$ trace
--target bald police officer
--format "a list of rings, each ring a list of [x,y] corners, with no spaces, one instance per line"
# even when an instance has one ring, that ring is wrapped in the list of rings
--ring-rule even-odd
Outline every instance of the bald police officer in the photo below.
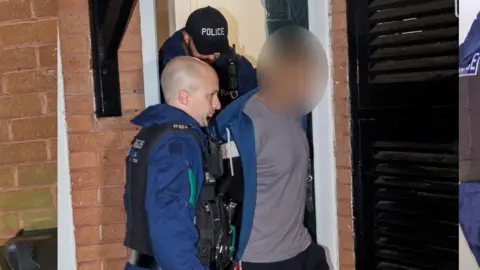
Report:
[[[176,270],[208,270],[198,257],[197,244],[199,237],[194,221],[197,196],[204,181],[204,173],[202,153],[206,138],[201,128],[209,124],[207,120],[221,107],[217,94],[219,88],[217,75],[210,65],[191,57],[183,56],[171,60],[166,66],[160,79],[166,103],[149,107],[131,121],[142,128],[132,143],[127,159],[127,180],[124,199],[127,216],[127,231],[124,244],[132,250],[132,256],[124,269],[130,270],[151,269]]]

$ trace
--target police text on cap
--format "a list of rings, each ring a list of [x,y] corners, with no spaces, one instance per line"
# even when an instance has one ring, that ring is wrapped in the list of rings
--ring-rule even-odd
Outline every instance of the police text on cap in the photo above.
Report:
[[[223,36],[225,35],[224,28],[202,28],[201,33],[202,36]]]

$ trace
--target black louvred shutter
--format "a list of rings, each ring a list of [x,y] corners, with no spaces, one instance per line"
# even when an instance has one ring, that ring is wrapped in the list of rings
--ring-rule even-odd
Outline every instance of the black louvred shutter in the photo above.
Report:
[[[352,159],[354,190],[355,241],[356,269],[363,270],[383,269],[393,270],[458,269],[458,27],[458,19],[455,15],[454,1],[428,0],[419,1],[405,0],[350,0],[347,5],[349,60],[349,80],[351,99],[352,127]]]

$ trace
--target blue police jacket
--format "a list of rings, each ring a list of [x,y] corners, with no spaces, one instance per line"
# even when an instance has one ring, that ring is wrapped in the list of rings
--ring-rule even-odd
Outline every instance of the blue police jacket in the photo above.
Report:
[[[235,261],[240,261],[242,257],[248,242],[253,224],[253,220],[256,202],[257,181],[256,174],[257,171],[256,164],[255,139],[253,123],[249,116],[243,111],[246,103],[250,98],[258,92],[258,88],[242,96],[235,100],[223,109],[217,116],[215,120],[216,127],[212,130],[217,131],[216,135],[224,141],[230,140],[236,143],[242,165],[244,180],[244,188],[243,211],[241,229],[238,244],[238,249]],[[307,126],[307,116],[303,117],[303,124],[304,130]]]
[[[459,47],[459,64],[461,68],[469,65],[471,61],[474,54],[480,51],[480,11],[476,17],[472,24],[470,29],[463,43]]]
[[[468,33],[464,42],[460,45],[459,50],[460,98],[460,128],[459,157],[460,167],[459,206],[459,222],[469,246],[477,261],[480,265],[480,177],[476,168],[480,160],[478,156],[479,144],[475,142],[480,139],[478,136],[478,123],[474,121],[478,116],[477,112],[480,105],[478,95],[480,83],[480,75],[478,72],[480,57],[480,13],[478,13]],[[463,166],[463,162],[472,162],[471,167]],[[469,170],[477,171],[469,174]]]
[[[235,260],[236,262],[240,261],[248,242],[253,224],[253,220],[256,202],[256,160],[255,143],[254,128],[252,120],[243,111],[246,103],[252,96],[258,92],[258,88],[238,98],[227,106],[217,115],[215,120],[216,126],[213,130],[217,132],[216,136],[225,141],[231,140],[235,142],[240,155],[240,159],[242,163],[244,182],[244,191],[243,208],[241,228],[238,244],[238,248]]]
[[[160,76],[162,73],[164,68],[169,61],[176,57],[181,56],[186,56],[185,51],[183,45],[183,34],[184,29],[180,29],[174,33],[171,37],[166,40],[159,51],[159,64]],[[237,68],[238,72],[238,92],[240,96],[256,88],[257,86],[257,80],[256,69],[252,65],[246,58],[242,56],[237,54],[238,64]],[[226,67],[228,64],[228,55],[221,55],[220,58],[213,64],[221,67]]]
[[[145,205],[152,244],[155,259],[163,270],[208,270],[208,267],[202,266],[197,256],[197,243],[199,236],[194,223],[195,207],[204,179],[202,152],[203,143],[199,145],[198,140],[191,134],[173,131],[169,131],[160,137],[153,147],[148,161],[147,186]],[[149,107],[132,120],[133,124],[143,127],[171,122],[178,122],[191,125],[205,141],[205,137],[197,121],[182,111],[166,104],[160,104]],[[127,263],[125,270],[138,270],[143,269]],[[191,196],[192,185],[197,193],[192,201]]]

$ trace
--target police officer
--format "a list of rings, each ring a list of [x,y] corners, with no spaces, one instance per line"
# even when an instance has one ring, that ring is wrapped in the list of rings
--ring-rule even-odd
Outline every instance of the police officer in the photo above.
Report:
[[[256,88],[257,86],[257,79],[256,72],[252,65],[245,57],[235,54],[234,60],[236,64],[236,75],[238,83],[236,89],[232,91],[228,89],[228,72],[230,60],[232,58],[233,48],[229,46],[228,33],[228,23],[224,16],[215,8],[209,6],[195,10],[188,18],[185,27],[177,31],[164,43],[159,51],[159,65],[160,75],[162,75],[165,65],[172,59],[178,56],[191,56],[201,60],[209,64],[216,70],[219,77],[221,89],[219,95],[224,107],[232,100]]]
[[[479,266],[480,264],[480,154],[480,91],[479,93],[480,81],[479,65],[480,57],[480,11],[471,25],[467,35],[459,48],[459,124],[459,176],[460,180],[459,193],[459,223],[472,252]]]
[[[202,264],[198,257],[197,244],[199,237],[194,221],[196,202],[204,181],[204,173],[202,153],[206,137],[201,128],[208,124],[208,120],[220,107],[217,93],[219,88],[217,74],[209,65],[192,57],[182,56],[171,60],[166,66],[160,79],[166,103],[150,106],[131,121],[142,128],[132,143],[127,159],[127,181],[124,198],[127,217],[127,231],[124,244],[132,250],[132,254],[125,268],[129,270],[150,269],[179,270],[205,270],[209,268]],[[160,136],[151,130],[163,128],[163,132]]]

